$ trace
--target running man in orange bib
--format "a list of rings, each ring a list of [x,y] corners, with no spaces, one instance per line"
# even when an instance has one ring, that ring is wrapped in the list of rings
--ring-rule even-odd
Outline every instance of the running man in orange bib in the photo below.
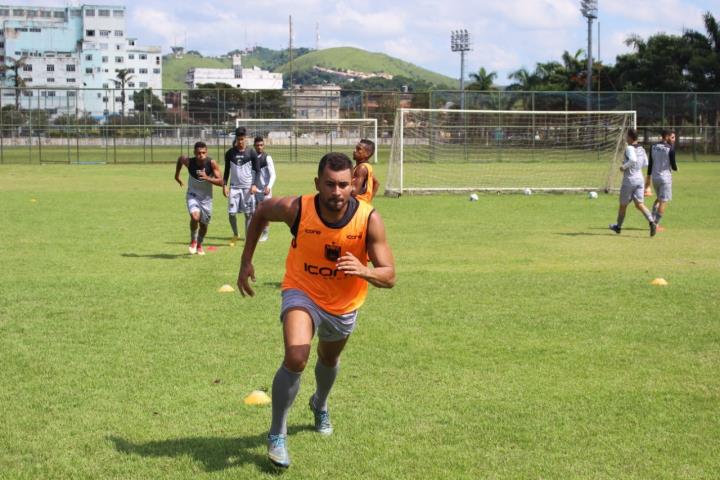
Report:
[[[353,180],[354,194],[358,200],[362,200],[368,203],[371,203],[378,190],[379,186],[378,180],[374,175],[372,163],[368,162],[375,152],[375,143],[367,139],[362,139],[357,144],[353,153],[353,158],[356,162],[356,166],[353,170]]]
[[[337,375],[340,355],[355,326],[359,309],[366,297],[369,283],[380,288],[392,288],[395,283],[394,259],[386,239],[385,228],[380,216],[370,204],[353,197],[352,162],[343,153],[329,153],[321,159],[315,184],[318,194],[267,199],[260,206],[251,220],[237,282],[242,295],[255,295],[249,280],[256,281],[252,258],[260,236],[268,222],[284,222],[289,226],[293,236],[286,262],[286,271],[282,286],[281,321],[283,325],[285,353],[283,362],[275,375],[272,386],[272,421],[268,437],[268,458],[277,467],[287,468],[290,463],[287,447],[287,415],[299,389],[301,375],[307,364],[314,334],[318,334],[318,360],[315,366],[316,390],[309,401],[317,432],[328,436],[333,431],[328,412],[327,400]]]

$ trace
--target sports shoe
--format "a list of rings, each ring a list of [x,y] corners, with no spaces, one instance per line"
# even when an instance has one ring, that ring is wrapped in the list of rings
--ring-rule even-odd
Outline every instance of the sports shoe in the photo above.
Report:
[[[188,248],[189,254],[196,254],[198,251],[198,247],[197,242],[193,240],[190,244]]]
[[[613,231],[617,234],[620,234],[621,232],[621,227],[620,227],[616,224],[610,224],[608,228]]]
[[[268,433],[268,458],[273,465],[282,468],[288,468],[290,465],[290,459],[287,448],[286,443],[287,436],[282,434],[273,435]]]
[[[315,430],[319,433],[323,435],[331,435],[333,432],[333,428],[330,419],[328,410],[320,410],[315,407],[315,397],[314,395],[309,398],[309,406],[314,415],[315,426]]]
[[[652,222],[649,222],[650,232],[650,236],[653,237],[656,235],[657,229],[657,222],[656,224],[653,220]]]
[[[264,242],[268,240],[269,236],[269,231],[267,230],[263,230],[259,239],[260,242]]]
[[[205,255],[205,253],[204,249],[203,249],[201,244],[198,244],[197,247],[197,254],[203,256],[201,255]]]

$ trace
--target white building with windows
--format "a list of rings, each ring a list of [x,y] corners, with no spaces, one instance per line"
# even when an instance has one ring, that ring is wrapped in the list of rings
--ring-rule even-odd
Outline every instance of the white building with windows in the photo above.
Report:
[[[0,101],[3,106],[17,103],[13,67],[17,63],[23,65],[18,69],[25,88],[20,89],[20,107],[24,109],[43,109],[51,114],[78,113],[100,118],[121,113],[122,95],[116,81],[118,69],[128,69],[130,78],[126,85],[125,115],[133,112],[132,91],[148,88],[159,91],[162,87],[162,61],[160,47],[140,47],[134,39],[126,36],[126,11],[124,6],[98,5],[85,5],[65,8],[0,5],[0,62],[8,67],[0,79]]]
[[[256,67],[250,68],[243,68],[241,55],[233,55],[233,67],[224,69],[210,68],[193,68],[188,70],[186,77],[186,83],[189,88],[196,88],[200,85],[204,84],[223,83],[227,84],[235,88],[247,90],[278,90],[282,89],[283,83],[282,73],[273,73]]]

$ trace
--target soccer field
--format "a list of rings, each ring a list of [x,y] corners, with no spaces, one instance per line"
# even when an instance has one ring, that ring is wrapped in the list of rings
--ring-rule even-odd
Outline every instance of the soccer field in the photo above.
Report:
[[[374,204],[384,219],[397,264],[398,284],[393,290],[372,289],[341,362],[341,371],[329,402],[336,433],[325,439],[314,433],[307,399],[314,389],[314,352],[289,421],[291,466],[286,478],[638,478],[717,478],[720,467],[720,287],[720,164],[682,163],[674,181],[674,198],[662,223],[667,230],[650,239],[644,218],[630,208],[621,236],[606,230],[617,214],[617,196],[601,194],[594,202],[583,195],[483,195],[472,204],[465,196],[378,198]],[[0,292],[0,478],[265,478],[274,476],[264,455],[270,407],[246,407],[241,400],[253,389],[268,389],[282,357],[279,291],[290,234],[285,226],[273,225],[268,242],[257,246],[255,299],[216,292],[223,283],[235,284],[242,244],[230,248],[225,198],[216,188],[214,214],[205,245],[218,247],[204,257],[187,255],[188,223],[183,190],[173,181],[174,165],[0,165],[0,190],[6,210]],[[277,195],[312,192],[315,164],[278,164]],[[650,286],[655,277],[667,278],[668,287]],[[377,174],[385,184],[385,164]]]

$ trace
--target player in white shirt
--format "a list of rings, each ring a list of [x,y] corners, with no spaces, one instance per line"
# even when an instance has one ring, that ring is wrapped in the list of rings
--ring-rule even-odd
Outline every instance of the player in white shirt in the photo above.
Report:
[[[619,235],[625,218],[627,206],[632,201],[649,222],[650,232],[650,237],[655,236],[657,224],[655,222],[652,214],[643,203],[644,197],[644,180],[642,170],[648,163],[647,156],[644,149],[638,142],[638,135],[636,129],[628,129],[627,136],[627,145],[624,157],[624,161],[620,168],[623,173],[623,179],[619,199],[620,203],[618,211],[617,223],[609,226],[609,228]]]
[[[258,207],[263,201],[272,197],[272,189],[276,180],[276,174],[272,157],[265,150],[264,138],[261,136],[256,136],[254,140],[254,148],[257,153],[258,159],[257,167],[259,168],[257,186],[258,190],[255,194],[255,203]],[[269,238],[269,225],[266,225],[259,239],[262,243]]]

